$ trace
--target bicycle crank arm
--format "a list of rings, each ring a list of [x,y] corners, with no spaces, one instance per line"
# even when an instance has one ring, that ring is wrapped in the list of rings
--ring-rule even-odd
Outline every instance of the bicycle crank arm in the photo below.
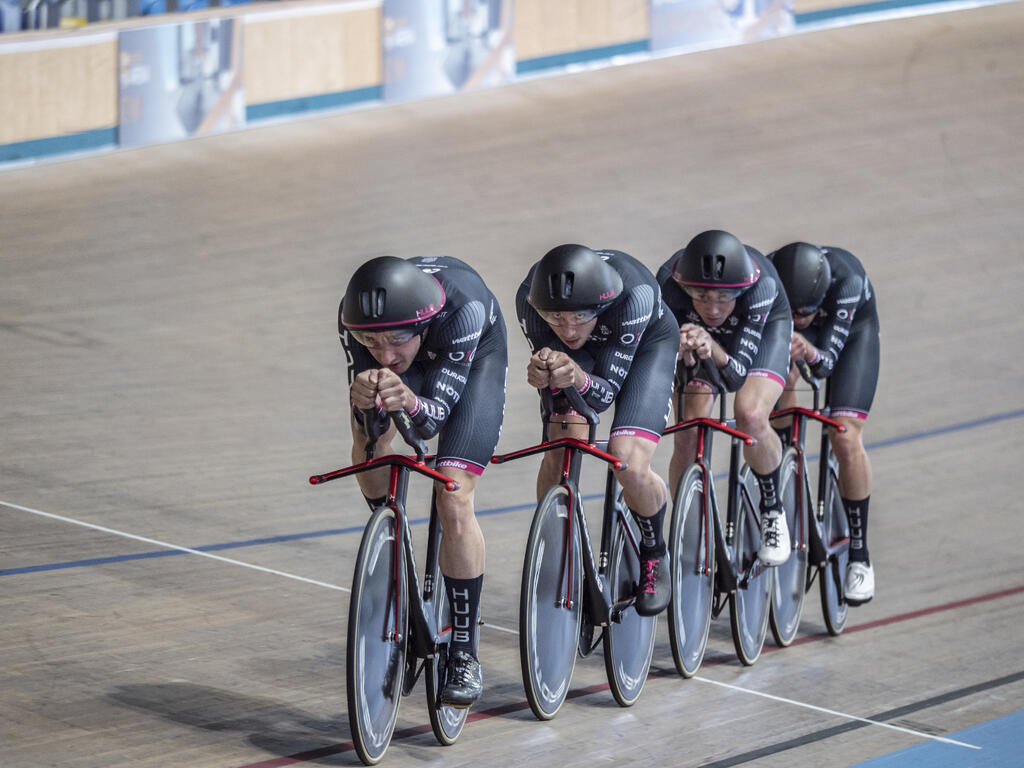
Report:
[[[611,608],[609,615],[609,621],[615,623],[621,623],[623,615],[625,614],[627,610],[635,604],[636,599],[634,596],[614,604]]]

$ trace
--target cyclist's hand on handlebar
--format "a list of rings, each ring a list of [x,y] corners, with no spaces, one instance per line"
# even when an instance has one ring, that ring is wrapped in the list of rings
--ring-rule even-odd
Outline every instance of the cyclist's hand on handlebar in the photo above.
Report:
[[[546,363],[549,376],[549,386],[561,389],[576,388],[586,379],[582,371],[566,352],[547,350]]]
[[[794,331],[791,341],[790,350],[790,356],[791,360],[811,360],[815,358],[817,349],[800,333]]]
[[[350,390],[350,400],[355,407],[361,410],[376,409],[377,405],[377,381],[379,370],[368,370],[355,375]]]
[[[387,368],[377,370],[377,393],[385,411],[390,412],[402,410],[412,410],[415,406],[416,398],[412,392],[402,381],[399,375]]]
[[[704,359],[712,355],[713,347],[713,341],[709,332],[701,326],[694,324],[684,324],[680,329],[680,340],[681,350],[695,353],[699,358]]]
[[[527,381],[533,387],[539,389],[544,389],[550,387],[550,373],[547,367],[547,358],[551,351],[549,348],[545,347],[532,355],[527,365]]]

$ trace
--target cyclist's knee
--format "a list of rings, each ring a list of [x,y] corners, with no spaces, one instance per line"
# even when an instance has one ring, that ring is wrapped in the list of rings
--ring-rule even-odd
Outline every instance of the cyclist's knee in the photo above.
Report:
[[[740,430],[756,436],[766,434],[769,429],[768,422],[770,414],[784,391],[780,381],[762,376],[749,376],[736,394],[733,405],[737,426]]]
[[[439,490],[437,497],[437,509],[446,535],[458,538],[469,527],[473,525],[475,520],[474,493],[473,489],[462,486],[457,490],[452,492]]]
[[[639,463],[632,463],[626,462],[626,468],[619,470],[614,470],[618,482],[628,492],[638,488],[650,481],[651,470],[649,464]]]
[[[833,449],[840,461],[859,455],[865,452],[862,440],[862,424],[858,421],[844,419],[840,421],[846,428],[845,433],[835,429],[830,429],[830,438]]]
[[[624,469],[614,470],[618,482],[628,494],[640,492],[649,487],[663,482],[651,467],[651,461],[656,443],[640,438],[627,438],[610,441],[609,452],[624,461],[626,465]]]
[[[771,408],[765,407],[761,404],[741,404],[737,402],[734,409],[737,428],[741,431],[758,438],[766,434],[769,430],[769,419]]]

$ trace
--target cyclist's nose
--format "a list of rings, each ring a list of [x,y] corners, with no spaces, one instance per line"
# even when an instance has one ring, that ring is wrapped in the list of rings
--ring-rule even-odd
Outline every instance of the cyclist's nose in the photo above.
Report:
[[[385,347],[379,350],[375,350],[374,356],[382,367],[391,367],[400,360],[400,356],[397,350],[389,347]]]

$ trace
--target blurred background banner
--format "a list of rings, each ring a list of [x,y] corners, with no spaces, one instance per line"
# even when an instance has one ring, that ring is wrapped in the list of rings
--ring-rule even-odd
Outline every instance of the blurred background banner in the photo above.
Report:
[[[513,36],[513,0],[383,0],[383,23],[384,73],[383,94],[385,101],[401,101],[508,83],[515,78],[515,54]]]
[[[650,13],[651,35],[651,50],[660,50],[685,47],[702,47],[740,43],[789,33],[794,29],[793,0],[651,0]]]
[[[119,145],[136,146],[173,140],[240,128],[246,122],[242,59],[242,23],[233,19],[213,19],[121,31],[119,35],[120,124],[119,129]]]

